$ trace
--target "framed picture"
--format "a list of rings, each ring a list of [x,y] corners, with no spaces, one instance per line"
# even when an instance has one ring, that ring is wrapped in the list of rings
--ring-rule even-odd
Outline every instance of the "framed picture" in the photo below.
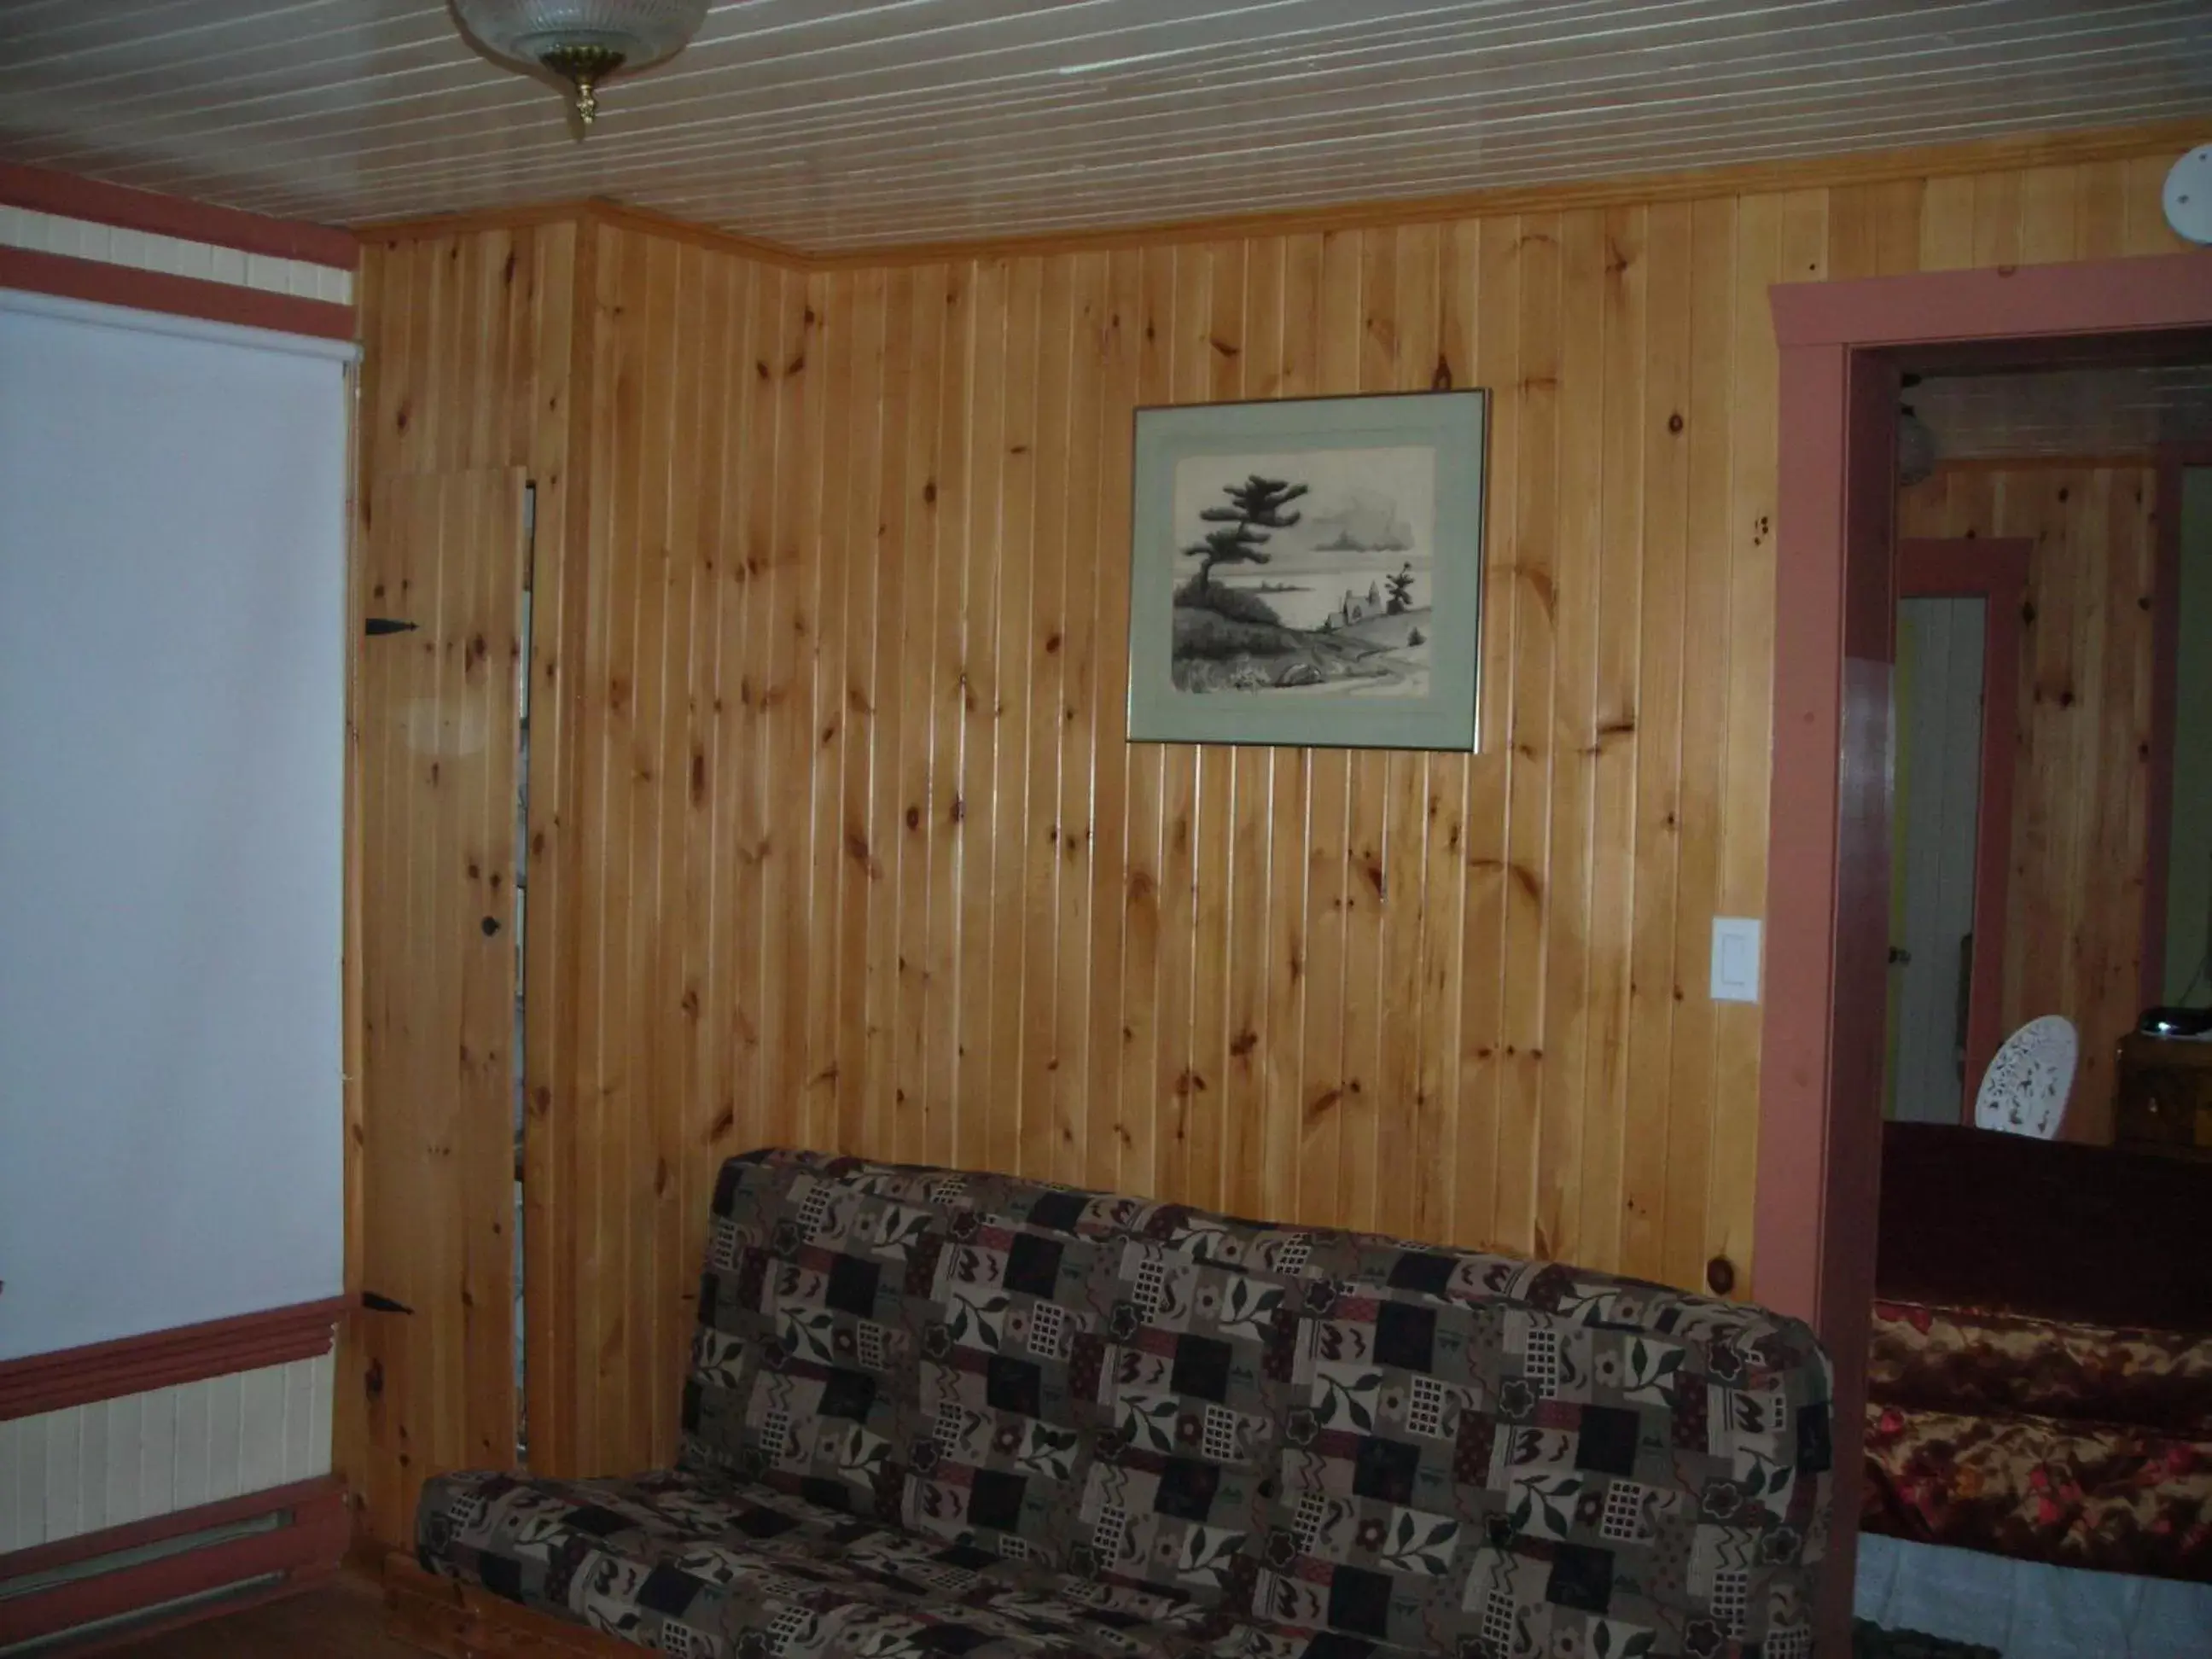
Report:
[[[1476,746],[1487,392],[1470,391],[1140,409],[1136,412],[1128,723],[1130,740],[1465,750]]]

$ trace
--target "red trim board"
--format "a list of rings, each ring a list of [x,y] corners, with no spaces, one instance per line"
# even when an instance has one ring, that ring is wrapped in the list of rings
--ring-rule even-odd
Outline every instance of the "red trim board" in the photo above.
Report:
[[[1777,284],[1769,290],[1778,341],[1783,347],[1838,343],[1862,350],[1869,347],[2201,327],[2212,321],[2212,252],[2183,252],[2099,262],[1991,268],[1824,283]],[[2093,304],[2097,319],[2082,320]]]
[[[0,1362],[0,1421],[319,1356],[331,1348],[334,1325],[352,1304],[340,1297],[48,1353]]]
[[[0,1583],[67,1565],[314,1503],[326,1495],[342,1492],[341,1484],[336,1476],[325,1476],[252,1492],[47,1543],[0,1553]]]
[[[336,1566],[319,1563],[289,1571],[282,1580],[250,1591],[227,1595],[216,1601],[193,1605],[140,1622],[133,1622],[95,1637],[89,1636],[70,1641],[63,1650],[70,1659],[89,1659],[92,1656],[123,1650],[143,1656],[145,1644],[156,1637],[219,1617],[226,1619],[265,1604],[296,1595],[335,1576]]]
[[[70,218],[348,270],[356,266],[359,244],[350,232],[306,222],[277,219],[33,167],[0,162],[0,204]]]
[[[349,306],[32,250],[0,247],[0,287],[318,337],[349,341],[356,336],[355,312]]]
[[[2014,779],[2016,769],[2020,656],[2031,543],[2023,538],[1902,540],[1898,550],[1898,597],[1978,596],[1985,600],[1982,707],[1973,902],[1974,957],[1969,997],[1960,1121],[1968,1123],[1983,1075],[2002,1040],[2002,997]]]
[[[333,1478],[162,1516],[158,1535],[146,1535],[150,1522],[66,1541],[76,1552],[70,1559],[86,1562],[152,1542],[264,1516],[282,1516],[284,1522],[275,1528],[63,1582],[44,1589],[0,1599],[0,1648],[46,1637],[267,1575],[316,1575],[334,1569],[347,1546],[351,1530],[341,1486]],[[64,1564],[50,1558],[57,1545],[0,1557],[0,1582]],[[204,1609],[204,1617],[228,1611],[228,1604],[216,1603]]]

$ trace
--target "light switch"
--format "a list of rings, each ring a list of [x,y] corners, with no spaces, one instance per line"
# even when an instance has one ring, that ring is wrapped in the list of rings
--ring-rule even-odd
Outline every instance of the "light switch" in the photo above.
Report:
[[[1760,919],[1717,916],[1713,921],[1710,994],[1714,1000],[1757,1003],[1759,999],[1760,945],[1762,926]]]

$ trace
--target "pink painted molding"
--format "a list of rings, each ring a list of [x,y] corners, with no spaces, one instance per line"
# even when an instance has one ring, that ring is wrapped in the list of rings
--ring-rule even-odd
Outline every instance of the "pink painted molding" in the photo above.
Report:
[[[148,1544],[267,1515],[282,1518],[276,1528],[0,1597],[0,1649],[64,1634],[71,1630],[246,1582],[279,1575],[287,1587],[299,1587],[334,1570],[343,1558],[351,1531],[342,1485],[332,1477],[175,1513],[168,1516],[0,1557],[0,1583],[63,1565],[92,1561]],[[233,1604],[221,1601],[198,1611],[198,1618],[228,1612]],[[120,1639],[134,1639],[149,1632],[138,1630]]]
[[[1776,286],[1769,291],[1778,343],[1784,347],[1843,344],[1856,348],[2081,333],[2083,302],[2093,299],[2100,316],[2093,332],[2203,327],[2212,307],[2212,251],[2077,264],[2043,264]]]
[[[350,232],[307,222],[278,219],[79,177],[49,169],[0,162],[0,204],[62,216],[348,270],[357,266],[358,242]]]
[[[0,287],[329,339],[352,340],[356,333],[356,314],[350,306],[33,250],[0,247]]]
[[[332,1347],[335,1324],[353,1304],[341,1297],[0,1362],[0,1421],[319,1356]]]

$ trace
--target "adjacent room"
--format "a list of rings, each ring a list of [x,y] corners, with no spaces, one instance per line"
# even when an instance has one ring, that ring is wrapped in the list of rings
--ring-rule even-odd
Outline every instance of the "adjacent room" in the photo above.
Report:
[[[2197,2],[1199,0],[165,0],[0,5],[0,1655],[1144,1658],[2212,1659],[2212,22]]]

